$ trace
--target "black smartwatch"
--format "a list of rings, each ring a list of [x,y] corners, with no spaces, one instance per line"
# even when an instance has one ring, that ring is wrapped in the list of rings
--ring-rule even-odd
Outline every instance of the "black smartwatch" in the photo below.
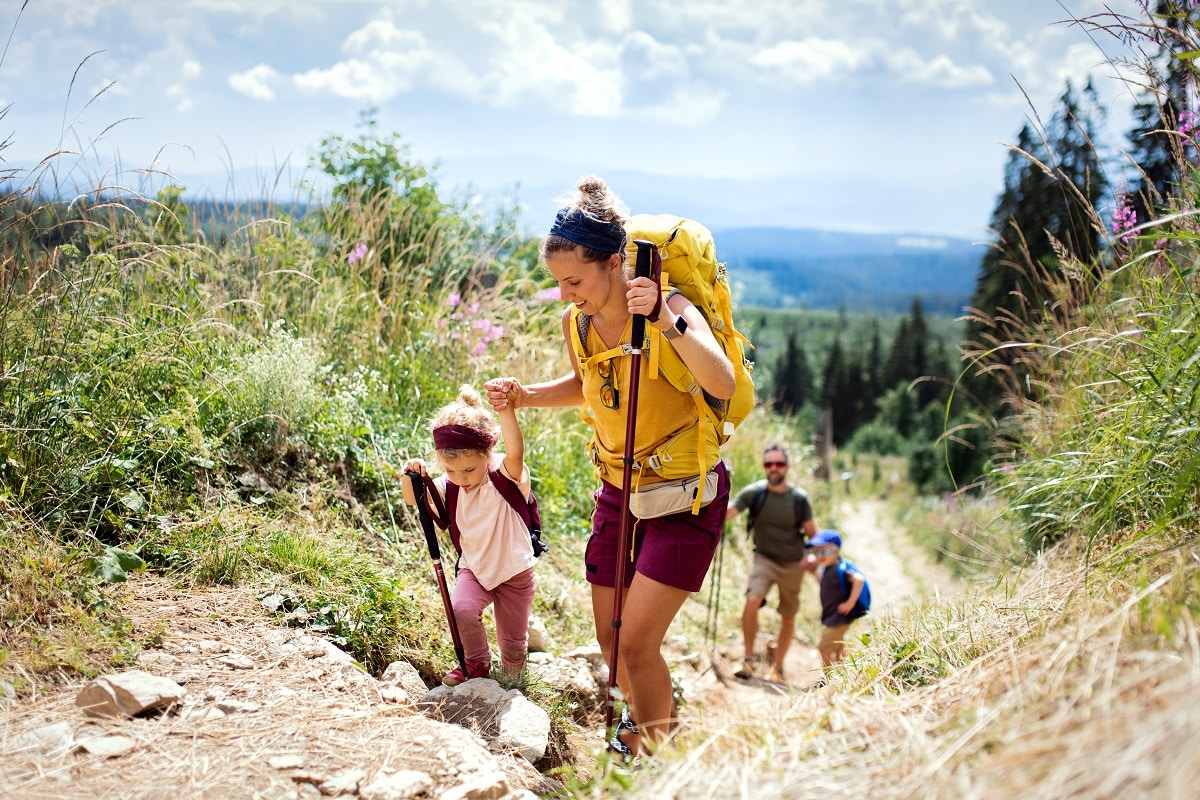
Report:
[[[672,340],[677,338],[685,333],[688,327],[686,319],[681,315],[677,315],[674,325],[661,333],[668,340]]]

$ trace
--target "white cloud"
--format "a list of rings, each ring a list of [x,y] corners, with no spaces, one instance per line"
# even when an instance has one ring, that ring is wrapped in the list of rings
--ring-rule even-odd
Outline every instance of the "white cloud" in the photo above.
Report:
[[[754,53],[749,59],[752,64],[773,70],[797,83],[816,83],[838,74],[858,72],[871,64],[873,59],[861,48],[846,42],[817,38],[809,38],[801,41],[784,41]]]
[[[272,67],[266,64],[260,64],[246,71],[231,74],[228,79],[228,84],[232,89],[253,99],[270,102],[275,96],[275,91],[272,85],[280,80],[280,74]]]
[[[905,49],[890,55],[888,59],[890,69],[905,82],[942,88],[960,88],[991,85],[995,80],[987,67],[980,65],[961,66],[945,55],[939,55],[927,60],[911,49]]]
[[[186,88],[179,84],[173,84],[167,88],[166,92],[167,96],[177,101],[175,105],[175,112],[185,114],[191,111],[195,105],[194,101],[187,91]]]
[[[711,122],[718,117],[728,96],[727,92],[712,93],[706,90],[693,90],[681,89],[641,109],[636,108],[628,110],[627,115],[631,118],[656,120],[660,122],[696,128]]]
[[[199,62],[193,59],[186,59],[181,68],[182,77],[186,79],[191,79],[199,77],[203,72],[203,67]]]
[[[405,84],[396,82],[395,77],[384,74],[370,63],[357,59],[340,62],[329,69],[316,69],[293,76],[294,83],[299,87],[310,92],[318,92],[327,91],[341,97],[372,102],[381,102],[390,98],[403,88],[407,88]]]

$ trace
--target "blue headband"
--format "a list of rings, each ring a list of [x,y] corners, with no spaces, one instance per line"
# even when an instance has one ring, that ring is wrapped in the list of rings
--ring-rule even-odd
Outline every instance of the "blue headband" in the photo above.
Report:
[[[572,209],[564,207],[557,214],[556,219],[550,230],[550,235],[559,236],[579,245],[604,253],[616,253],[624,249],[626,241],[626,232],[620,224],[596,220],[579,209]]]

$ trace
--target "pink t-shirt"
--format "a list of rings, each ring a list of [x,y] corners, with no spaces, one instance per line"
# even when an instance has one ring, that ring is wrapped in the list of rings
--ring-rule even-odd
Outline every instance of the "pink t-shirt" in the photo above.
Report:
[[[462,553],[459,562],[460,568],[470,569],[481,585],[489,591],[516,575],[533,567],[536,561],[532,551],[529,533],[518,512],[507,502],[488,476],[488,480],[477,487],[467,490],[459,489],[455,519],[459,528]],[[522,463],[522,475],[515,481],[526,498],[530,492],[530,478],[528,468]],[[512,478],[505,468],[503,454],[494,454],[490,468]],[[435,478],[435,484],[445,500],[446,476]]]

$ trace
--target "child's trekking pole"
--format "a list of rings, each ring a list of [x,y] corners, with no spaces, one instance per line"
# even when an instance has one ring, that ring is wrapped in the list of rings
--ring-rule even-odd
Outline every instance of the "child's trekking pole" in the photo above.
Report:
[[[433,520],[428,505],[425,486],[423,482],[421,473],[410,470],[405,473],[411,483],[421,524],[429,553],[431,557],[437,582],[448,622],[455,654],[464,678],[469,675],[466,662],[465,654],[444,573],[441,560],[440,549]]]
[[[622,511],[619,529],[611,645],[609,659],[610,671],[605,712],[605,730],[611,733],[615,700],[613,689],[617,682],[619,643],[626,560],[626,552],[630,547],[629,513],[635,445],[636,417],[639,384],[640,362],[645,336],[645,315],[635,314],[632,321],[631,354],[626,428],[623,463],[622,496]],[[636,239],[637,253],[634,273],[638,277],[649,277],[651,273],[651,258],[658,258],[657,248],[650,242]]]

